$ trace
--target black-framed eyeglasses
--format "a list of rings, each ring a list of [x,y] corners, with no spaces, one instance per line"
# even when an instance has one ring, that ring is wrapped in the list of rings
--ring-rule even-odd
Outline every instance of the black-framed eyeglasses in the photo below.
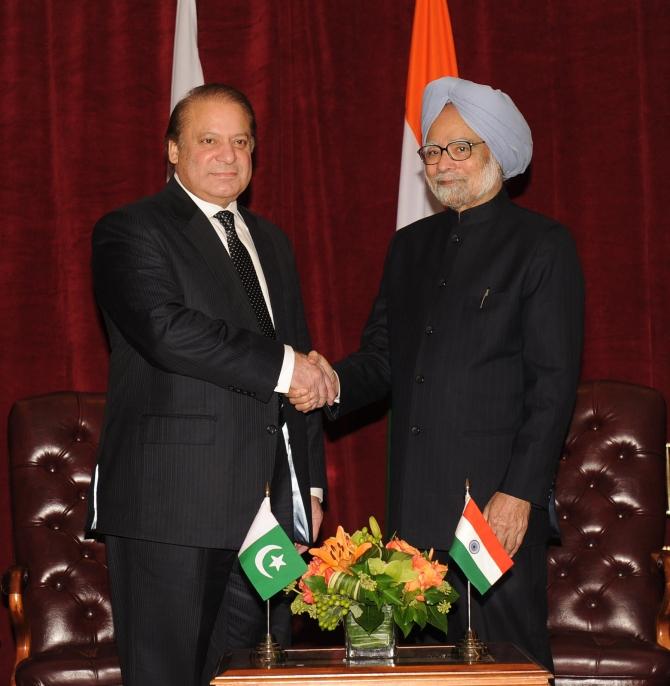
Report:
[[[418,149],[418,153],[424,165],[436,165],[440,160],[444,151],[446,151],[450,158],[455,161],[464,161],[470,158],[474,146],[485,143],[485,141],[472,142],[467,140],[456,140],[448,143],[445,148],[436,144],[425,145]]]

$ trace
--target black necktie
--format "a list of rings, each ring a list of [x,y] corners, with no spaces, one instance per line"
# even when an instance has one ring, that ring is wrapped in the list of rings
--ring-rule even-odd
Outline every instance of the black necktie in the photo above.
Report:
[[[222,225],[226,233],[229,253],[240,277],[242,283],[258,322],[260,329],[264,336],[275,339],[276,333],[260,285],[257,274],[248,251],[239,239],[235,227],[233,213],[227,210],[222,210],[214,215]],[[312,542],[308,532],[307,520],[292,459],[286,452],[290,472],[293,516],[295,536],[306,543]],[[283,405],[280,395],[278,420],[280,426],[284,426]]]
[[[226,233],[230,256],[236,268],[258,322],[260,329],[264,336],[275,339],[276,333],[260,285],[257,274],[248,251],[239,238],[235,228],[233,212],[224,209],[214,215],[222,225]]]

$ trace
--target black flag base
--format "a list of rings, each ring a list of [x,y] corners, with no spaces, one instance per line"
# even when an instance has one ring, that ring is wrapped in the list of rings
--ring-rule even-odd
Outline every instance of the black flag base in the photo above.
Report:
[[[485,659],[488,655],[488,649],[485,643],[479,640],[475,632],[469,627],[462,641],[457,644],[457,648],[459,655],[464,662],[471,664]]]

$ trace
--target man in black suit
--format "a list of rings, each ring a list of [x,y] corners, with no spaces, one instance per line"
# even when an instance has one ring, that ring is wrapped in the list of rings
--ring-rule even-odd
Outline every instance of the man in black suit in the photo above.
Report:
[[[546,623],[546,544],[549,533],[550,489],[576,394],[582,341],[583,281],[575,247],[567,230],[556,222],[511,203],[502,181],[523,172],[530,161],[533,141],[524,118],[505,93],[460,79],[443,78],[429,84],[424,95],[422,119],[423,145],[419,151],[429,187],[447,211],[413,223],[397,232],[390,243],[379,293],[363,333],[360,350],[335,365],[340,384],[339,413],[349,412],[391,393],[392,411],[388,531],[396,531],[414,545],[438,548],[438,559],[446,559],[463,506],[465,478],[471,480],[473,497],[516,565],[483,598],[473,591],[472,626],[484,640],[513,642],[550,669],[552,665]],[[466,590],[460,573],[452,566],[450,579],[462,597],[450,619],[450,639],[460,640],[466,627]],[[292,400],[299,409],[310,410],[315,404],[294,392]],[[313,360],[332,373],[324,359],[312,353]],[[380,153],[372,145],[368,154],[374,157]]]
[[[320,500],[326,485],[320,417],[302,415],[280,398],[291,386],[306,386],[320,403],[335,397],[331,381],[299,351],[310,349],[297,273],[288,239],[278,228],[236,203],[251,179],[255,129],[254,113],[245,95],[227,85],[211,84],[194,89],[173,111],[166,136],[168,157],[176,172],[162,192],[106,215],[96,226],[93,237],[94,290],[108,330],[111,354],[106,413],[90,502],[90,528],[106,537],[116,636],[125,686],[207,685],[216,670],[221,648],[211,637],[222,632],[228,574],[263,497],[266,482],[271,482],[273,514],[303,548],[315,538],[322,518]]]

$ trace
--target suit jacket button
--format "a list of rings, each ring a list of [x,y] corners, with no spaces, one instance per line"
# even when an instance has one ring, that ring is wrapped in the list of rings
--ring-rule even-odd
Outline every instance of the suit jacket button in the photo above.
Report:
[[[441,287],[445,287],[447,285],[447,281],[446,278],[442,278],[439,282],[439,286]]]
[[[413,425],[410,430],[412,434],[416,436],[416,435],[420,434],[421,430],[421,429],[419,426]]]
[[[276,433],[277,431],[277,427],[274,425],[268,425],[266,428],[267,433],[271,434],[272,435]]]
[[[425,331],[426,335],[431,335],[433,332],[433,328],[431,325],[427,325],[429,326],[426,326]]]
[[[454,243],[460,243],[460,236],[457,234],[453,234],[451,237],[451,241]]]
[[[424,383],[425,379],[425,378],[422,374],[418,374],[415,378],[416,383],[419,384],[420,384]]]

